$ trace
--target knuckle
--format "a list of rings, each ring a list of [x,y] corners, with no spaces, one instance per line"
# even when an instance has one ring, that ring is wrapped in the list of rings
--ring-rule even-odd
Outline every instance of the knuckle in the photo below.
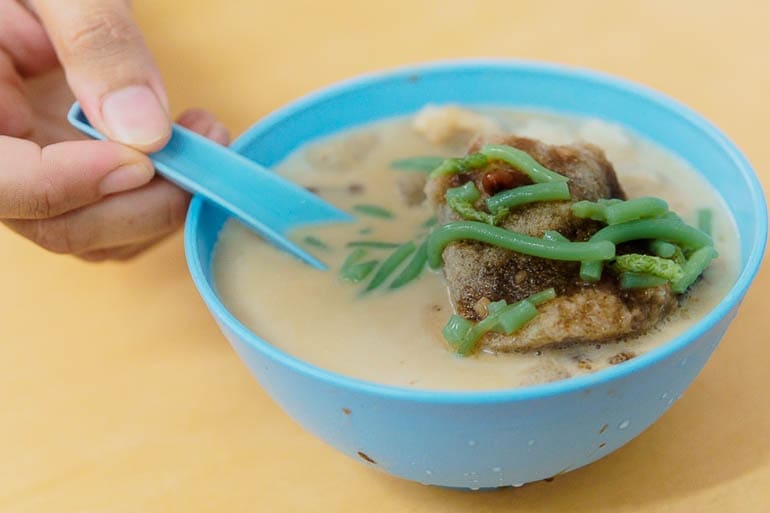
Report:
[[[72,53],[79,55],[86,55],[90,57],[111,57],[123,53],[130,43],[139,39],[140,35],[132,20],[112,6],[105,5],[96,7],[90,12],[81,16],[70,30],[64,33],[64,38],[66,45]]]
[[[19,140],[14,142],[15,146],[11,154],[16,155],[21,165],[15,171],[19,176],[11,180],[15,182],[7,191],[8,201],[7,210],[13,213],[12,217],[20,219],[43,219],[55,216],[67,210],[68,195],[66,189],[67,184],[62,182],[56,169],[50,169],[51,166],[45,164],[40,147],[32,141]]]
[[[60,213],[58,206],[63,198],[63,192],[49,179],[42,174],[32,190],[32,192],[25,200],[26,205],[24,209],[29,217],[40,219],[49,218]]]

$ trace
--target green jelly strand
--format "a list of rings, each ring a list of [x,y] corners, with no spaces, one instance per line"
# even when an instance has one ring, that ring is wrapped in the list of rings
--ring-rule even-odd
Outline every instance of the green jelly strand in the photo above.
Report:
[[[622,272],[619,280],[621,289],[629,289],[648,288],[661,286],[669,282],[664,278],[650,274],[631,272]]]
[[[385,259],[380,267],[365,290],[367,292],[375,289],[384,283],[387,279],[396,269],[411,253],[415,251],[416,247],[415,243],[410,241],[402,245],[396,249]]]
[[[445,160],[429,174],[430,179],[440,176],[462,173],[468,172],[484,166],[488,164],[488,160],[487,157],[479,153],[475,153],[461,158],[450,158]]]
[[[504,209],[508,209],[531,203],[544,201],[569,200],[571,196],[566,182],[549,182],[521,186],[501,192],[487,199],[486,204],[490,212],[495,213]]]
[[[445,158],[441,157],[427,156],[418,156],[395,160],[390,163],[390,167],[393,169],[403,171],[409,171],[430,172],[437,168],[444,162]]]
[[[329,246],[317,237],[310,235],[303,237],[302,241],[309,246],[324,250],[328,250]]]
[[[353,264],[345,268],[340,271],[340,277],[344,280],[353,283],[358,283],[366,279],[376,267],[379,263],[379,260],[371,260],[369,261]]]
[[[641,219],[655,218],[665,214],[668,210],[668,205],[663,199],[652,197],[642,197],[606,206],[606,216],[607,224],[613,225],[636,220]]]
[[[544,290],[537,293],[533,294],[526,299],[532,303],[536,306],[538,306],[555,298],[556,297],[556,293],[554,288],[549,288]]]
[[[418,278],[425,266],[427,261],[427,243],[423,242],[406,265],[400,274],[393,280],[389,286],[390,289],[398,289]]]
[[[555,241],[570,242],[570,240],[559,232],[554,230],[546,230],[543,235],[543,239],[551,241]]]
[[[536,306],[542,304],[555,298],[556,294],[552,287],[532,295],[525,299],[509,305],[503,300],[492,303],[487,306],[488,315],[476,324],[457,315],[452,315],[442,331],[445,338],[458,354],[464,356],[470,355],[475,349],[477,342],[486,334],[492,331],[506,335],[510,335],[517,331],[539,314]]]
[[[474,207],[473,203],[479,199],[481,195],[480,191],[476,188],[475,184],[471,181],[459,187],[447,189],[445,196],[446,200],[448,206],[464,219],[474,221],[483,222],[492,225],[498,224],[508,213],[508,209],[503,209],[492,214],[478,210]]]
[[[647,239],[658,239],[677,244],[686,249],[696,249],[706,246],[714,246],[711,237],[696,228],[689,226],[678,220],[666,218],[642,219],[614,225],[609,225],[595,233],[589,240],[590,242],[609,241],[615,245],[632,240]],[[585,260],[581,263],[580,276],[583,281],[596,282],[601,278],[604,259],[594,258]]]
[[[367,240],[361,241],[352,241],[347,243],[345,247],[352,248],[359,248],[382,249],[391,249],[399,247],[402,244],[398,243],[381,241]]]
[[[711,236],[713,229],[713,211],[707,208],[705,209],[699,209],[697,212],[697,224],[699,229],[705,233]]]
[[[543,166],[526,152],[509,146],[504,145],[486,144],[479,152],[490,160],[498,160],[506,163],[518,170],[528,175],[531,180],[536,183],[555,182],[567,182],[568,178]]]
[[[362,248],[355,248],[348,256],[340,268],[340,279],[354,283],[358,283],[367,277],[379,262],[376,260],[360,263],[366,254],[366,250]]]
[[[606,224],[606,206],[600,203],[584,200],[573,203],[571,206],[572,213],[577,217],[584,219],[590,219],[596,221],[602,222]]]
[[[567,242],[542,239],[509,231],[501,228],[474,221],[459,221],[444,225],[432,232],[428,239],[428,257],[429,265],[434,269],[440,267],[442,263],[442,254],[445,247],[453,241],[464,240],[475,240],[527,255],[556,260],[573,261],[600,260],[607,260],[615,257],[615,245],[608,241],[584,242]]]
[[[396,216],[389,210],[377,205],[365,204],[352,205],[351,209],[355,212],[366,216],[384,219],[390,219]]]
[[[664,258],[671,258],[675,255],[677,250],[677,246],[662,240],[656,239],[649,241],[648,246],[650,251],[656,256]]]
[[[682,293],[686,291],[706,269],[712,260],[717,257],[717,253],[712,246],[707,246],[697,250],[692,253],[686,262],[683,267],[683,276],[672,284],[672,290],[677,293]]]

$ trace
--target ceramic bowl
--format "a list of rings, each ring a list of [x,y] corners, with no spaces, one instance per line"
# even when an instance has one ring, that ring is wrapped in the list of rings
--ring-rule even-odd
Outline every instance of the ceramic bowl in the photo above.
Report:
[[[721,132],[687,107],[645,87],[599,73],[546,64],[512,61],[462,61],[436,63],[361,77],[335,85],[290,104],[256,123],[232,145],[238,152],[270,168],[302,144],[337,131],[384,118],[415,112],[428,103],[480,104],[544,109],[601,118],[626,126],[683,157],[720,192],[735,219],[740,239],[740,270],[736,282],[718,306],[686,332],[654,350],[629,361],[589,375],[531,387],[491,391],[447,392],[399,388],[362,381],[324,370],[288,354],[251,332],[230,313],[218,296],[212,277],[212,254],[227,214],[198,197],[193,200],[186,225],[186,253],[194,282],[225,336],[269,395],[306,430],[363,464],[409,480],[450,487],[481,488],[516,485],[549,477],[581,467],[621,447],[657,420],[693,381],[724,334],[759,267],[767,236],[767,209],[761,187],[747,160]]]

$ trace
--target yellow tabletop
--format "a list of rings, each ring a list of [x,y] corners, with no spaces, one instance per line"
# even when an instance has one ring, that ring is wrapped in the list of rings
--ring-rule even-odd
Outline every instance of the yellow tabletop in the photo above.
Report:
[[[426,511],[757,512],[770,510],[770,345],[766,305],[770,297],[770,272],[765,265],[722,344],[692,386],[662,419],[631,443],[597,463],[546,482],[490,492],[470,493],[429,487],[389,477],[341,455],[303,431],[266,396],[221,335],[195,291],[185,265],[180,235],[131,263],[94,265],[48,253],[0,228],[0,459],[0,510],[4,512],[209,512],[282,511],[387,512]],[[598,1],[277,1],[136,0],[134,10],[163,71],[175,111],[194,105],[212,108],[237,133],[262,116],[304,93],[355,74],[438,58],[482,56],[540,59],[599,69],[647,84],[687,103],[717,124],[742,148],[757,169],[766,190],[770,190],[770,52],[768,26],[770,7],[762,0]]]

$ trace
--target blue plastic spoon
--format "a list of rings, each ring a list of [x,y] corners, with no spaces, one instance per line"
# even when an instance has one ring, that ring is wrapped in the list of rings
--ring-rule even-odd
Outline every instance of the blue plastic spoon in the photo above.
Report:
[[[327,266],[287,237],[289,231],[300,226],[353,221],[351,215],[333,206],[301,187],[280,177],[262,166],[229,149],[174,123],[170,141],[163,149],[149,155],[159,173],[188,192],[200,195],[222,207],[271,243],[319,269],[325,270]],[[75,102],[68,114],[68,120],[78,130],[91,137],[104,140],[105,136],[96,130],[88,121],[79,104]]]

